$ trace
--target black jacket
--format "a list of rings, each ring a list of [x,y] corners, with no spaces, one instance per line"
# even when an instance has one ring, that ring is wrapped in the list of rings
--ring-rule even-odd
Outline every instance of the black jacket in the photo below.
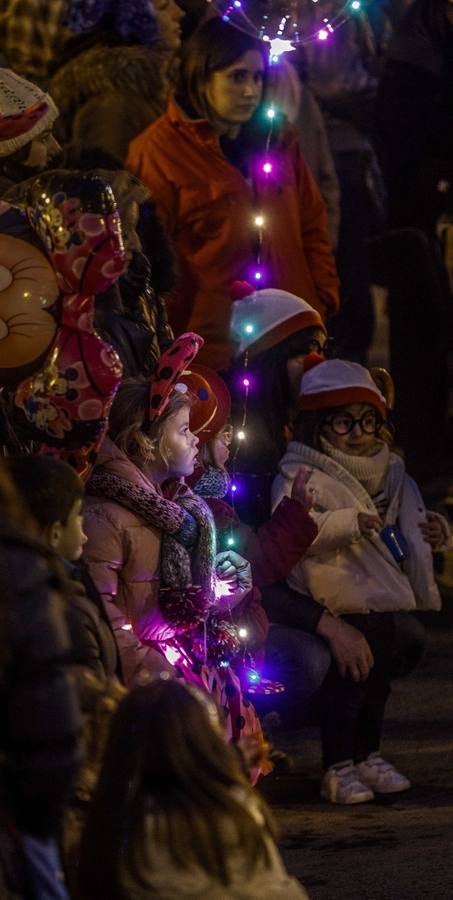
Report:
[[[38,545],[34,546],[0,519],[0,787],[0,805],[19,830],[44,837],[56,832],[79,762],[79,736],[81,720],[77,698],[66,668],[66,659],[70,645],[59,581],[51,569],[51,555]]]

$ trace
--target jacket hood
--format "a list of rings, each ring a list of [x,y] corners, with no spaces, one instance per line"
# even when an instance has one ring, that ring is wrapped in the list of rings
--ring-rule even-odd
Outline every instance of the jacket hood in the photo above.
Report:
[[[149,480],[146,476],[116,445],[108,436],[106,436],[99,451],[96,462],[96,468],[102,467],[110,472],[125,480],[149,490],[156,491],[156,485]],[[89,495],[89,481],[86,488]]]
[[[138,45],[113,47],[100,45],[95,45],[71,59],[56,72],[51,81],[51,94],[61,111],[66,114],[77,109],[90,98],[113,92],[126,91],[139,95],[143,99],[158,103],[164,111],[168,90],[171,56],[163,51]]]

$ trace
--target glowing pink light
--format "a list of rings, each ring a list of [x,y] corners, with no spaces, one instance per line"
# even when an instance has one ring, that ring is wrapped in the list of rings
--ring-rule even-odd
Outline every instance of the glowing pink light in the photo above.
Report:
[[[250,386],[250,382],[249,378],[245,377],[244,377],[242,381],[242,383],[245,388],[249,388]]]
[[[180,662],[182,658],[180,651],[168,645],[165,645],[162,649],[167,660],[171,665],[175,665]]]
[[[270,174],[272,171],[272,164],[268,161],[264,163],[262,167],[262,171],[266,174]]]
[[[329,33],[326,29],[322,28],[323,29],[320,29],[317,36],[319,40],[324,41],[328,39]]]

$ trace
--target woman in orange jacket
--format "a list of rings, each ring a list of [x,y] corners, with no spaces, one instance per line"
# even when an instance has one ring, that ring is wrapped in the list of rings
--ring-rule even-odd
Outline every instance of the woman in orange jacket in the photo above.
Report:
[[[202,333],[206,341],[200,360],[218,370],[228,369],[232,359],[229,331],[231,306],[230,285],[235,280],[252,280],[259,288],[266,285],[283,289],[304,298],[326,318],[338,309],[338,280],[328,238],[326,209],[299,148],[296,131],[276,114],[274,120],[267,117],[262,103],[268,53],[262,42],[215,17],[204,23],[187,42],[182,63],[179,91],[169,104],[166,113],[131,143],[126,164],[150,189],[174,241],[179,263],[179,283],[169,302],[170,321],[176,333],[189,329]]]

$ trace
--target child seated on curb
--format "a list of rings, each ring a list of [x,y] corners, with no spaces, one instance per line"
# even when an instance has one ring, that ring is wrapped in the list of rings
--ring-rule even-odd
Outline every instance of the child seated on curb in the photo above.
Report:
[[[295,435],[299,438],[289,444],[273,487],[273,505],[291,492],[292,484],[301,467],[305,467],[313,499],[312,514],[318,526],[318,536],[287,579],[290,586],[301,594],[311,594],[333,617],[354,626],[367,639],[368,657],[365,669],[341,674],[336,665],[331,667],[323,689],[321,732],[325,773],[321,790],[323,798],[335,803],[358,803],[373,799],[375,793],[394,793],[410,788],[410,782],[379,754],[386,702],[392,678],[411,669],[420,657],[424,642],[423,627],[412,614],[417,609],[440,609],[440,598],[433,574],[432,550],[439,550],[450,541],[449,525],[439,514],[427,513],[417,485],[407,476],[402,459],[391,451],[380,433],[386,418],[386,402],[367,370],[357,364],[339,360],[318,361],[307,358],[305,364],[316,363],[301,378],[301,411]]]
[[[7,460],[9,470],[26,506],[37,525],[40,539],[59,556],[65,570],[65,614],[71,642],[68,663],[75,679],[83,718],[82,742],[84,759],[73,788],[71,800],[65,811],[60,844],[67,884],[72,894],[76,879],[80,838],[86,814],[96,783],[109,730],[111,717],[125,691],[119,679],[121,675],[116,642],[99,594],[80,560],[86,539],[83,529],[83,482],[73,468],[64,461],[48,456],[30,456],[12,457]]]
[[[80,562],[86,538],[83,529],[83,508],[84,486],[82,480],[72,467],[64,461],[48,456],[29,456],[9,457],[7,461],[9,471],[22,498],[38,527],[41,540],[57,554],[62,561],[67,577],[66,583],[68,602],[66,606],[66,615],[72,643],[71,664],[89,668],[95,676],[102,679],[119,674],[119,659],[114,636],[100,597]]]

